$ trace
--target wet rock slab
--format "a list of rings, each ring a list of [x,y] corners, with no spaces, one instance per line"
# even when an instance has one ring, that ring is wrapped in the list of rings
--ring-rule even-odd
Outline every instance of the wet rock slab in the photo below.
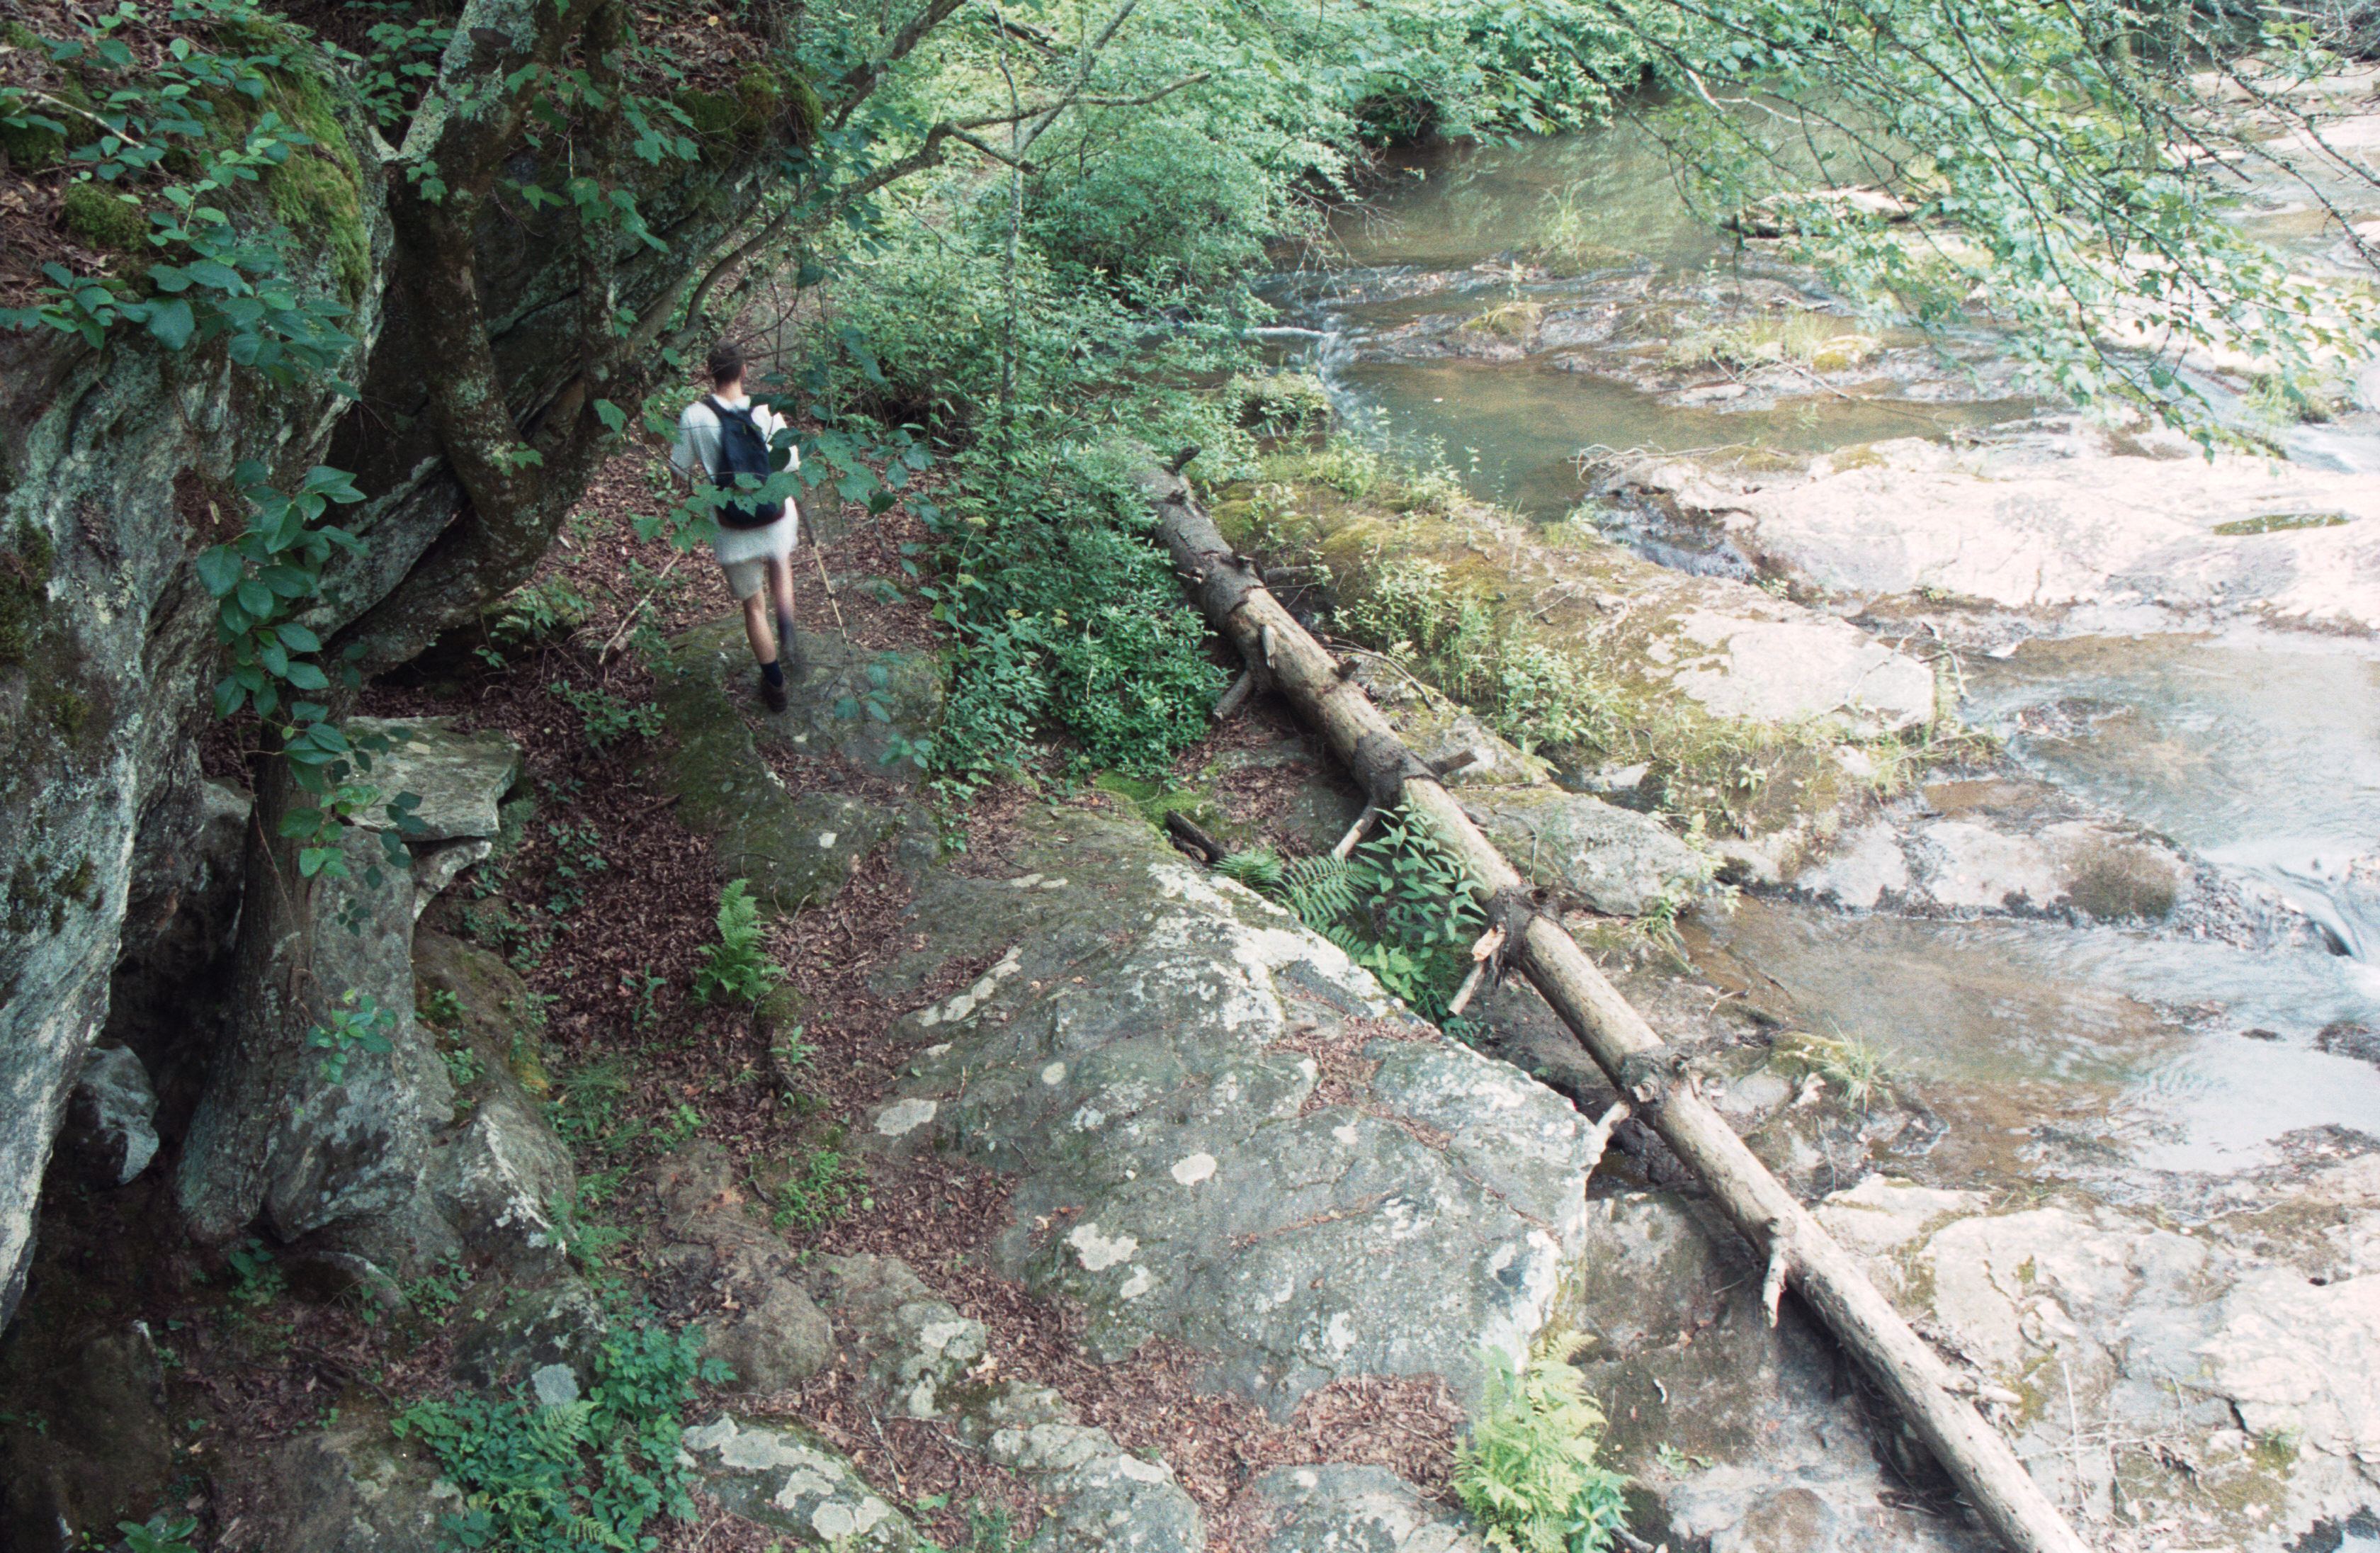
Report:
[[[1798,579],[1829,599],[1905,601],[1905,610],[1956,601],[2059,624],[2066,629],[2146,629],[2235,619],[2364,634],[2380,626],[2380,489],[2370,478],[2232,455],[2120,453],[2104,431],[2079,428],[1958,450],[1914,439],[1884,443],[1820,464],[1808,482],[1775,486],[1721,503],[1730,537],[1767,569]]]
[[[1997,1214],[1982,1194],[1935,1191],[1876,1176],[1821,1205],[1822,1222],[1869,1260],[1877,1283],[1977,1382],[1986,1412],[2055,1495],[2101,1523],[2164,1523],[2182,1546],[2219,1546],[2256,1553],[2292,1547],[2321,1522],[2350,1516],[2374,1499],[2380,1434],[2380,1159],[2366,1157],[2232,1184],[2210,1216],[2192,1225],[2071,1197]]]

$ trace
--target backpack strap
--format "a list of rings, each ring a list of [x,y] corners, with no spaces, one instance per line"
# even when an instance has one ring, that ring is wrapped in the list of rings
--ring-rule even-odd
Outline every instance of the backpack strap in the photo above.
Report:
[[[716,428],[723,442],[725,426],[728,417],[735,413],[717,399],[714,394],[705,394],[699,402],[712,410]],[[721,469],[705,467],[714,485],[724,485]],[[724,449],[722,444],[721,451],[723,463]]]

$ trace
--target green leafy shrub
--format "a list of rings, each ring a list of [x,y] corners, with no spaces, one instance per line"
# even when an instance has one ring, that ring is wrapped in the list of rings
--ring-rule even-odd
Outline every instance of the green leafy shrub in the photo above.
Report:
[[[1436,1021],[1447,1018],[1447,1004],[1471,966],[1468,950],[1485,930],[1488,921],[1472,891],[1472,879],[1462,860],[1422,811],[1399,809],[1381,816],[1373,835],[1344,860],[1322,855],[1284,861],[1265,848],[1233,855],[1217,867],[1227,876],[1275,898],[1376,976],[1387,989],[1416,1012]]]
[[[1610,1533],[1624,1523],[1623,1476],[1596,1465],[1593,1456],[1606,1419],[1585,1393],[1584,1379],[1570,1363],[1585,1340],[1573,1335],[1539,1347],[1518,1372],[1501,1351],[1488,1351],[1490,1369],[1485,1410],[1471,1437],[1459,1445],[1451,1482],[1462,1503],[1485,1528],[1488,1547],[1514,1553],[1600,1553],[1610,1546]]]
[[[551,692],[569,704],[579,715],[584,734],[592,748],[599,751],[625,737],[657,738],[666,723],[662,709],[654,703],[627,703],[600,687],[582,691],[557,681],[550,686]]]
[[[872,1206],[872,1198],[866,1195],[867,1179],[865,1172],[834,1148],[814,1147],[794,1161],[793,1167],[776,1190],[778,1205],[771,1215],[771,1228],[783,1229],[793,1225],[807,1231],[820,1231],[856,1205],[864,1208]]]
[[[598,1348],[587,1397],[555,1405],[540,1405],[525,1394],[513,1400],[472,1396],[415,1404],[395,1420],[398,1434],[428,1443],[464,1499],[463,1511],[444,1518],[444,1529],[459,1547],[535,1553],[575,1553],[582,1547],[650,1548],[657,1544],[643,1530],[657,1514],[685,1520],[695,1512],[679,1457],[682,1410],[693,1398],[695,1377],[725,1378],[718,1363],[698,1364],[705,1337],[698,1327],[674,1333],[643,1324],[613,1330]]]
[[[117,1530],[123,1534],[128,1553],[195,1553],[196,1518],[188,1515],[172,1517],[161,1513],[146,1523],[126,1521],[117,1523]]]
[[[318,1073],[325,1083],[341,1084],[350,1057],[359,1050],[375,1056],[390,1053],[400,1019],[396,1011],[382,1007],[370,995],[352,989],[343,994],[327,1023],[309,1029],[309,1044],[326,1052],[318,1064]]]
[[[759,904],[749,893],[748,880],[732,880],[723,890],[716,921],[721,941],[709,949],[694,983],[697,997],[707,1003],[714,994],[753,1003],[774,988],[783,977],[780,969],[767,958],[759,919]]]

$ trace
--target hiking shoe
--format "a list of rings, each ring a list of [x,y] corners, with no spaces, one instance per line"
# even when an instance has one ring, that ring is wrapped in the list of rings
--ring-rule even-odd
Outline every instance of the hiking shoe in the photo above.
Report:
[[[787,710],[788,702],[785,689],[783,685],[771,683],[764,673],[760,680],[760,692],[762,700],[768,711],[773,714],[782,713]]]

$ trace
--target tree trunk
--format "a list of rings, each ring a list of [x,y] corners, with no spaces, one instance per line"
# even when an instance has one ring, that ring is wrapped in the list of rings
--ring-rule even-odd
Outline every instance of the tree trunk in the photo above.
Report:
[[[1553,916],[1531,913],[1517,938],[1517,964],[1621,1092],[1707,1188],[1738,1230],[1768,1262],[1770,1307],[1789,1281],[1882,1385],[1996,1533],[2016,1553],[2085,1553],[2085,1547],[1998,1434],[1953,1392],[1967,1389],[1869,1282],[1858,1265],[1772,1176],[1681,1071],[1659,1037],[1603,977]],[[1254,561],[1234,554],[1178,475],[1152,474],[1148,483],[1167,549],[1210,618],[1251,663],[1266,661],[1275,685],[1321,733],[1379,804],[1401,802],[1429,814],[1464,861],[1491,916],[1512,916],[1527,904],[1526,882],[1477,831],[1460,806],[1411,754],[1364,693],[1265,588]]]

